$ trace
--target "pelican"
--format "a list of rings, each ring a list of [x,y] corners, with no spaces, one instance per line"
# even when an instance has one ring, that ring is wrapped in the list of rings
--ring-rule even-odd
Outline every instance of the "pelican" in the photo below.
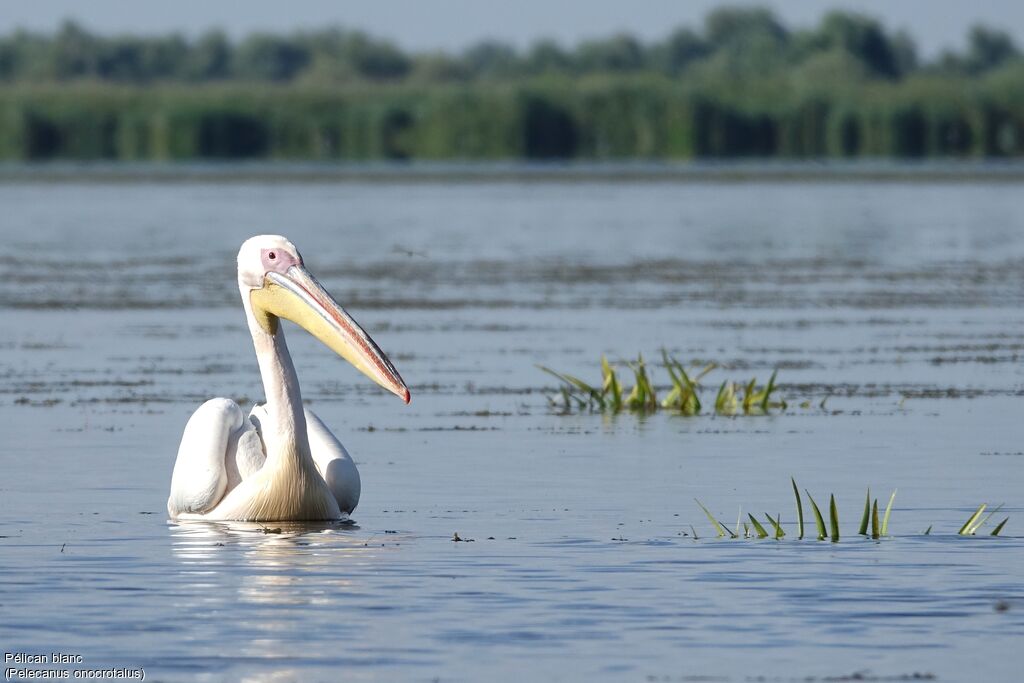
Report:
[[[244,242],[237,256],[238,284],[264,387],[266,403],[255,406],[247,418],[234,400],[216,397],[197,409],[185,426],[171,480],[168,513],[172,519],[255,521],[337,520],[352,512],[360,497],[360,477],[351,456],[317,416],[303,407],[297,375],[285,342],[281,317],[298,324],[382,387],[410,403],[410,391],[391,362],[370,337],[304,267],[303,260],[294,245],[282,236],[261,234]]]

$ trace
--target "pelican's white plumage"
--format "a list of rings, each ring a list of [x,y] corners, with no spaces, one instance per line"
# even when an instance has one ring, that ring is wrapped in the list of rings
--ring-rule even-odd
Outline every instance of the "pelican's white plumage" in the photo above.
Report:
[[[296,248],[282,236],[266,235],[248,239],[238,254],[238,283],[268,402],[256,406],[247,417],[234,401],[222,397],[205,402],[187,422],[172,475],[168,509],[171,518],[250,521],[333,520],[351,512],[359,502],[360,482],[358,471],[347,451],[315,414],[303,408],[298,381],[279,320],[282,316],[302,326],[383,387],[409,402],[409,391],[390,361],[371,339],[306,270]]]

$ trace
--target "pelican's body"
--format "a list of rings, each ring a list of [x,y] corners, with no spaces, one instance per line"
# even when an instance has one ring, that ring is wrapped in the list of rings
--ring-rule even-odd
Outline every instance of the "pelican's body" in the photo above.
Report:
[[[311,411],[304,410],[297,378],[278,318],[284,317],[300,324],[382,386],[409,402],[409,392],[400,376],[380,349],[304,268],[301,257],[290,242],[279,236],[258,236],[244,243],[238,255],[239,286],[268,402],[255,407],[247,417],[233,400],[220,398],[205,402],[192,416],[186,425],[172,476],[168,508],[171,518],[250,521],[335,520],[353,511],[360,497],[360,480],[356,466],[343,446]]]

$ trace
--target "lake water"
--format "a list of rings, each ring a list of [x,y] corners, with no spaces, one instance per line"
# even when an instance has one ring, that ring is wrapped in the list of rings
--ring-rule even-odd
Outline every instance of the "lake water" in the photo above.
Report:
[[[0,435],[0,642],[5,652],[81,654],[85,667],[142,667],[150,680],[701,681],[905,680],[915,676],[944,681],[1018,681],[1024,653],[1024,184],[1018,179],[889,182],[871,179],[732,179],[494,178],[267,179],[46,180],[9,173],[0,184]],[[188,415],[209,396],[262,401],[259,377],[235,286],[234,256],[243,238],[266,231],[286,234],[302,251],[309,267],[388,352],[413,391],[409,407],[387,395],[294,326],[286,328],[306,399],[353,453],[363,476],[363,497],[350,525],[176,524],[166,519],[165,500],[178,441]],[[535,363],[598,380],[600,356],[657,359],[663,346],[690,365],[721,364],[706,380],[705,409],[721,380],[764,380],[777,367],[788,409],[760,417],[564,414],[547,403],[554,383]],[[821,503],[836,494],[843,536],[839,544],[796,539],[791,475]],[[717,539],[695,497],[731,526],[739,511],[782,513],[784,540]],[[898,487],[888,538],[875,542],[855,535],[867,486],[882,505]],[[957,530],[980,503],[1006,505],[979,536],[958,537]],[[1004,515],[1011,517],[1000,538],[986,533]]]

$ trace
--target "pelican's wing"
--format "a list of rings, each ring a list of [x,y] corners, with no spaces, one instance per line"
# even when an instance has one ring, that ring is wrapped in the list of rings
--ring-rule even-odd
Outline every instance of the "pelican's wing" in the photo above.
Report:
[[[307,426],[307,433],[312,455],[318,470],[334,496],[342,512],[351,513],[358,503],[360,495],[360,479],[357,467],[344,447],[333,435],[315,413],[307,409],[304,410]]]
[[[226,456],[226,466],[228,474],[227,492],[233,490],[238,484],[251,476],[261,469],[266,459],[265,448],[260,430],[260,419],[266,419],[266,410],[263,404],[254,406],[248,419],[243,420],[241,427],[235,431],[229,440]]]
[[[167,507],[171,517],[176,518],[182,514],[201,514],[212,509],[220,502],[228,488],[228,469],[226,465],[226,455],[242,424],[243,414],[237,404],[230,399],[218,398],[206,402],[191,416],[184,430],[172,476],[170,494]]]

